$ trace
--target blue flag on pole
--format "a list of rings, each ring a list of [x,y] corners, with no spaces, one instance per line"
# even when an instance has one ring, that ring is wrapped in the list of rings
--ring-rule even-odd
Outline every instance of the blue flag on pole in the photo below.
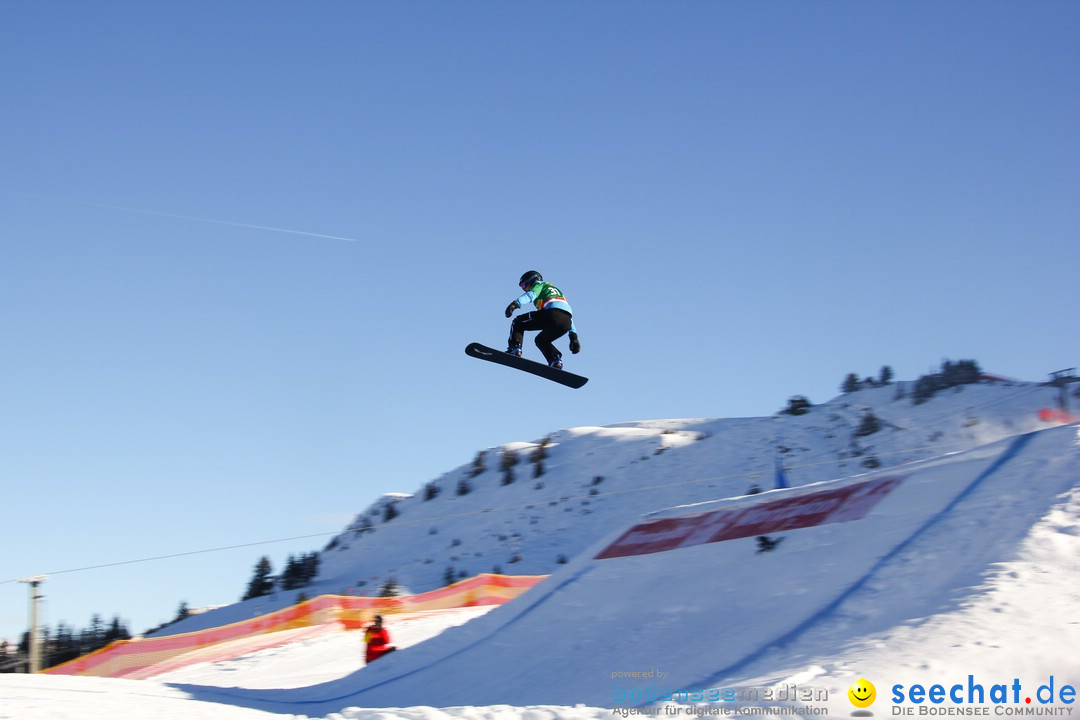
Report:
[[[775,488],[786,488],[790,487],[782,464],[778,456],[775,461]]]

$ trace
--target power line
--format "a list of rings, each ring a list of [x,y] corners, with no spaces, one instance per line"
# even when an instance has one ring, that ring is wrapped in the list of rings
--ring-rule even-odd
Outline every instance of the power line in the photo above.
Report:
[[[51,576],[114,567],[144,563],[231,550],[292,541],[324,537],[339,534],[335,532],[326,532],[314,534],[304,535],[225,546],[137,559],[105,563],[51,572],[46,574]],[[0,582],[0,585],[19,582],[15,579]]]

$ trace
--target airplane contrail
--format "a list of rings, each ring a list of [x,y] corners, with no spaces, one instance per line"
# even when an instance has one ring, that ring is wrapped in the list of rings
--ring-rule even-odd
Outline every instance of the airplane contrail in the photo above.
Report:
[[[4,194],[15,196],[34,198],[126,212],[162,217],[251,229],[350,242],[361,242],[360,239],[293,229],[253,224],[150,210],[113,205],[80,200],[76,200],[28,193],[18,193],[5,190],[0,190]]]

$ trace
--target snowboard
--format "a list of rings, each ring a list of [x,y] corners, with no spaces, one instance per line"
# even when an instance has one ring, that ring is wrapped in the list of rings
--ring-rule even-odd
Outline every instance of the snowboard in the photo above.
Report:
[[[563,370],[552,368],[546,364],[526,359],[476,343],[470,343],[465,350],[466,354],[479,359],[514,368],[533,374],[575,389],[582,387],[588,380],[588,378]]]

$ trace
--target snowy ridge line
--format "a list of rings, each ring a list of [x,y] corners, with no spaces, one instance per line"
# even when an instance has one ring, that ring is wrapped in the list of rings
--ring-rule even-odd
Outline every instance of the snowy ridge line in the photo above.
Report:
[[[942,508],[881,558],[861,577],[840,593],[833,601],[789,631],[774,639],[763,644],[757,649],[700,681],[699,687],[711,687],[745,668],[765,655],[769,650],[786,645],[834,613],[843,603],[867,584],[871,578],[921,536],[938,523],[985,481],[996,473],[1019,453],[1039,431],[1017,436],[997,459]]]
[[[945,411],[924,421],[920,419],[917,429],[899,426],[886,417],[878,417],[890,425],[900,437],[926,431],[955,416],[955,413]],[[969,406],[968,411],[972,413],[1004,404],[1029,393],[1032,385],[1039,386],[1039,383],[1023,383],[1024,386],[1008,394]],[[905,449],[873,453],[877,457],[883,457],[927,451],[933,452],[956,445],[941,443],[932,445],[922,445]],[[815,458],[826,458],[826,452],[808,458],[796,465],[785,465],[786,469],[792,470],[838,464],[844,460],[826,459],[817,462]],[[960,450],[952,450],[947,452],[911,462],[920,462],[937,458]],[[1023,434],[1025,430],[1015,433],[1002,435],[998,440]],[[845,418],[849,426],[855,427],[849,418]],[[987,381],[992,385],[998,381]],[[832,411],[840,414],[839,410],[833,409]],[[781,438],[776,438],[774,442],[779,442]]]
[[[773,469],[764,467],[760,470],[697,477],[684,480],[603,492],[596,495],[583,494],[566,496],[566,500],[593,500],[698,483],[740,479],[753,479],[765,474],[770,474]],[[874,453],[879,458],[918,453],[938,453],[897,464],[881,470],[893,470],[923,463],[930,463],[960,452],[970,452],[974,447],[956,448],[955,444],[938,443],[918,445],[914,447]],[[784,468],[790,471],[839,464],[850,460],[831,458],[823,453],[793,464],[784,464]],[[458,513],[438,516],[440,520],[452,520],[512,510],[527,509],[530,502],[486,508],[479,511]],[[969,412],[1000,405],[1029,393],[1034,382],[1028,384],[1004,396],[969,406]],[[926,427],[921,422],[917,430],[893,425],[895,437],[911,436],[925,431]],[[429,523],[431,518],[410,519],[403,518],[394,520],[400,526]],[[608,424],[599,429],[642,427],[642,422]],[[1005,433],[996,438],[993,442],[1019,436],[1029,431]],[[948,413],[940,413],[929,422],[936,423],[956,415]],[[507,443],[507,445],[536,446],[535,442]],[[857,477],[867,473],[845,476]]]
[[[598,493],[594,496],[586,495],[568,496],[567,500],[592,499],[622,495],[697,483],[745,478],[751,479],[772,472],[772,467],[760,470],[729,474],[703,476],[686,480]],[[961,452],[969,452],[978,448],[965,448],[961,450],[954,449],[897,464],[887,469],[893,470],[937,462]],[[934,453],[943,449],[955,447],[955,444],[938,443],[884,452],[874,452],[877,458],[924,452]],[[817,461],[814,456],[794,464],[784,464],[785,470],[795,470],[819,467],[842,463],[847,459],[828,458]],[[1003,397],[970,406],[972,412],[1001,404],[1027,393],[1030,388],[1022,388]],[[476,513],[463,513],[445,517],[456,518],[493,512],[526,508],[526,503],[493,508]],[[896,436],[913,435],[918,431],[910,428],[896,427]],[[994,442],[1022,436],[1030,431],[1022,431],[1016,433],[1004,434]],[[955,416],[947,413],[941,413],[929,422],[938,422]],[[622,423],[603,427],[629,427],[638,425],[634,423]],[[671,508],[651,512],[647,516],[670,511]],[[859,477],[873,473],[860,473],[846,477]],[[926,427],[919,425],[918,432],[924,432]],[[833,479],[812,484],[834,482]],[[817,458],[826,458],[824,453]],[[414,520],[416,524],[422,521]]]
[[[340,535],[340,530],[307,535],[259,541],[237,545],[225,546],[165,555],[106,563],[43,573],[49,575],[60,575],[128,565],[160,561],[196,555],[292,541]],[[705,476],[682,481],[610,491],[591,496],[587,494],[567,496],[568,501],[616,496],[702,482],[748,478],[754,478],[770,470],[761,470],[732,474]],[[525,509],[530,504],[522,503],[489,508],[479,511],[439,516],[439,520],[451,520],[477,516],[495,512]],[[942,445],[927,445],[920,447],[874,454],[880,457],[923,451],[933,451],[948,446]],[[819,462],[805,462],[784,466],[788,471],[816,467],[837,463],[842,461],[830,459]],[[892,468],[906,467],[912,464],[930,462],[946,456],[952,452],[899,464]],[[417,525],[431,522],[431,518],[405,519],[397,520],[397,526]],[[0,585],[18,583],[17,578],[0,581]]]
[[[993,453],[992,444],[963,451],[951,451],[942,454],[901,463],[886,469],[863,473],[858,473],[839,478],[824,480],[788,488],[776,488],[756,494],[678,505],[645,513],[641,519],[647,520],[681,516],[691,513],[704,513],[717,506],[734,509],[758,504],[769,495],[775,493],[783,493],[783,497],[797,497],[815,494],[832,486],[841,486],[858,482],[864,482],[866,478],[896,476],[900,479],[906,478],[912,471],[926,469],[949,463],[955,455],[963,454],[974,458],[980,453]],[[1010,436],[1006,436],[1001,440],[1022,437],[1033,433],[1018,433]],[[790,468],[809,467],[811,465],[798,465]],[[904,471],[897,476],[898,469]]]
[[[698,477],[685,480],[604,492],[593,495],[586,494],[566,496],[566,500],[593,500],[704,482],[730,480],[742,478],[751,479],[773,472],[772,468],[759,470]],[[512,510],[528,509],[530,502],[486,508],[479,511],[442,515],[438,516],[438,520],[452,520]],[[891,471],[920,464],[939,462],[952,455],[978,448],[959,450],[952,450],[936,455],[903,462],[885,469]],[[878,458],[924,451],[936,451],[950,446],[942,444],[937,444],[880,453],[874,453]],[[831,459],[817,462],[784,465],[786,470],[794,470],[821,467],[845,461]],[[398,527],[411,525],[430,524],[432,518],[394,519]],[[1006,439],[1019,436],[1026,433],[1005,434],[999,439]],[[657,513],[669,512],[671,507],[656,511],[652,511],[645,516],[651,516]],[[845,476],[845,479],[873,474],[868,472]],[[804,487],[836,481],[832,479],[809,484]],[[905,429],[898,432],[913,432]],[[338,535],[342,533],[330,533]]]
[[[612,496],[693,483],[755,477],[771,472],[770,467],[762,470],[731,474],[700,477],[682,481],[602,493],[595,497]],[[921,445],[909,448],[873,453],[878,458],[907,454],[926,452],[935,453],[946,448],[955,447],[955,444],[938,443]],[[802,459],[796,464],[784,464],[785,470],[795,470],[819,467],[842,463],[845,459],[827,458],[826,453]],[[955,416],[954,413],[942,412],[925,423],[920,421],[919,430],[892,425],[895,429],[895,436],[902,436],[925,432],[927,428]],[[968,411],[973,412],[1000,405],[1026,394],[1030,391],[1030,387],[1022,387],[1010,394],[970,406]],[[958,452],[968,452],[976,448],[965,448],[961,450],[950,450],[898,464],[887,469],[892,470],[938,461]],[[1027,433],[1025,431],[1002,435],[998,440],[1017,437]],[[634,423],[623,423],[604,427],[631,427]],[[573,496],[568,499],[584,499],[590,496]],[[517,509],[523,506],[512,506],[504,509]],[[663,509],[650,514],[665,512],[670,509]],[[833,482],[832,479],[819,482]],[[859,474],[846,477],[857,477]]]
[[[911,435],[917,432],[923,432],[950,418],[955,417],[955,413],[941,412],[936,417],[932,417],[925,421],[920,420],[917,430],[896,425],[884,417],[879,418],[890,424],[895,430],[897,436]],[[1023,387],[1007,395],[969,406],[968,410],[972,413],[1000,405],[1029,393],[1030,387]],[[934,452],[940,449],[950,447],[950,445],[942,443],[931,445],[922,445],[910,448],[885,452],[874,452],[875,456],[884,457],[901,454],[928,451]],[[795,469],[833,464],[841,461],[830,459],[817,462],[802,462],[798,465],[784,466],[788,469]],[[1003,435],[1001,439],[1021,435],[1024,431],[1015,433]],[[811,456],[805,460],[815,461],[815,457]],[[827,456],[823,453],[816,457],[823,458]],[[855,425],[849,421],[849,425]],[[927,460],[939,456],[933,456]],[[917,460],[911,462],[921,462]]]
[[[58,575],[179,558],[194,555],[307,539],[338,536],[342,531],[333,531],[285,538],[281,538],[151,557],[105,563],[44,573],[50,575]],[[770,472],[766,467],[761,470],[721,475],[704,476],[675,482],[602,492],[594,496],[586,494],[567,496],[570,501],[611,497],[703,482],[711,482],[743,478],[753,479]],[[785,469],[792,471],[809,468],[814,468],[843,463],[845,459],[828,458],[824,452],[816,457],[812,456],[796,464],[784,465]],[[526,509],[530,503],[520,503],[474,511],[441,516],[440,519],[451,520],[479,516],[487,513]],[[952,446],[942,443],[874,453],[877,458],[924,452],[935,452]],[[1032,388],[1022,387],[1004,396],[969,406],[972,412],[1000,405],[1028,393]],[[951,450],[943,454],[909,461],[895,465],[891,469],[906,467],[911,464],[931,461],[960,450]],[[395,519],[398,526],[418,525],[430,522],[430,518],[413,519],[407,517]],[[947,413],[941,413],[924,424],[920,424],[918,431],[923,432],[933,424],[953,416]],[[914,434],[916,430],[893,425],[897,436]],[[615,423],[605,428],[636,427],[641,423]],[[0,585],[18,583],[17,577],[0,581]],[[1022,433],[1015,433],[1001,438],[1014,437]],[[531,446],[537,443],[524,443]]]

